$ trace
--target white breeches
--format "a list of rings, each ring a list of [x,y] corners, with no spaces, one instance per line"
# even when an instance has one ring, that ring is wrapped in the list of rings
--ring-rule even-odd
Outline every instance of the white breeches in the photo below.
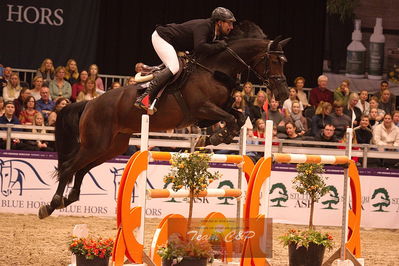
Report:
[[[161,60],[170,70],[174,75],[179,71],[179,64],[177,54],[173,46],[167,42],[162,38],[159,35],[155,30],[152,35],[152,43],[155,50]]]

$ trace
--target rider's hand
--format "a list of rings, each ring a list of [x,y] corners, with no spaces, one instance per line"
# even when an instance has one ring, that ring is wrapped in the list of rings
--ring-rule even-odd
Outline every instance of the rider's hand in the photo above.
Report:
[[[226,48],[227,46],[227,42],[224,40],[217,40],[215,41],[214,42],[215,46],[217,46],[220,50],[221,48],[221,50]]]

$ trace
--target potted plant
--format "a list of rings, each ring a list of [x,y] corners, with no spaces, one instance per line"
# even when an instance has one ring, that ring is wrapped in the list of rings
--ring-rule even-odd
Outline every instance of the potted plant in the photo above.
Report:
[[[199,240],[195,239],[190,239],[184,236],[176,235],[172,235],[169,239],[167,244],[163,245],[159,247],[157,252],[162,259],[162,264],[165,266],[175,265],[182,266],[206,266],[208,262],[213,260],[214,252],[211,245],[207,240],[203,239]]]
[[[330,234],[317,231],[313,224],[314,203],[327,193],[329,189],[324,180],[328,178],[323,178],[324,168],[322,164],[309,163],[297,164],[297,175],[293,180],[294,187],[298,193],[308,195],[310,200],[310,213],[308,229],[303,231],[291,229],[291,230],[280,238],[285,246],[289,246],[289,266],[303,265],[310,266],[322,265],[325,249],[326,248],[332,249],[333,245],[333,238]]]
[[[109,261],[109,257],[112,255],[112,251],[114,242],[112,239],[104,239],[100,237],[95,238],[90,236],[89,237],[83,238],[74,237],[69,243],[69,249],[76,257],[76,266],[108,266]]]
[[[187,232],[190,232],[193,210],[194,197],[202,191],[207,189],[209,184],[221,176],[219,172],[209,172],[209,163],[212,155],[203,153],[197,151],[193,153],[178,153],[174,154],[171,160],[171,170],[164,178],[164,183],[171,183],[173,191],[177,191],[184,188],[189,191],[189,210],[187,226]],[[208,260],[213,258],[213,253],[211,244],[206,240],[199,241],[188,236],[176,236],[169,239],[167,245],[159,247],[158,253],[162,258],[165,265],[170,265],[174,262],[174,264],[185,265],[185,261],[188,261],[189,265],[205,265]],[[200,259],[202,262],[195,264]]]

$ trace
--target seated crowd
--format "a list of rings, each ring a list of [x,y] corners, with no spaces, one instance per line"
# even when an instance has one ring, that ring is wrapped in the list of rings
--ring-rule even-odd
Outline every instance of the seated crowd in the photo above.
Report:
[[[269,91],[259,90],[256,94],[252,84],[248,82],[241,88],[233,93],[234,101],[233,108],[237,109],[250,119],[253,125],[253,130],[249,134],[259,138],[264,138],[265,120],[274,120],[274,137],[282,139],[309,140],[328,142],[344,142],[346,129],[350,126],[354,128],[354,143],[399,146],[399,112],[396,108],[396,97],[390,92],[388,81],[382,81],[378,92],[370,96],[367,90],[363,90],[358,93],[351,92],[349,80],[344,80],[334,92],[327,89],[328,79],[325,75],[321,75],[318,79],[318,86],[310,91],[309,98],[304,91],[305,79],[298,76],[294,81],[294,87],[289,88],[289,98],[283,102],[279,102],[272,97]],[[70,103],[93,99],[104,93],[105,89],[102,79],[98,75],[98,66],[93,64],[87,69],[79,72],[77,62],[72,59],[68,60],[65,66],[59,66],[55,68],[51,59],[46,58],[37,71],[31,85],[20,79],[18,73],[13,72],[10,67],[5,67],[3,73],[0,77],[0,124],[8,123],[30,125],[51,126],[55,124],[57,113],[64,107]],[[53,150],[53,146],[39,141],[34,144],[13,139],[12,148],[36,150]],[[127,79],[124,85],[136,84],[133,76]],[[118,82],[113,82],[108,90],[117,88],[122,85]],[[135,69],[138,73],[143,64],[139,62]],[[5,148],[5,140],[0,140],[1,148]],[[36,130],[37,133],[45,130]]]

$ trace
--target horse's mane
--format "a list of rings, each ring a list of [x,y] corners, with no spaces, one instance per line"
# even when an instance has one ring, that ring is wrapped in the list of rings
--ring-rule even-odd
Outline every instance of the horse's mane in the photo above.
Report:
[[[234,29],[230,32],[228,39],[228,41],[233,41],[241,39],[251,38],[258,39],[267,39],[267,36],[259,26],[252,22],[247,20],[243,20],[245,21],[240,22],[236,25],[234,25]]]

